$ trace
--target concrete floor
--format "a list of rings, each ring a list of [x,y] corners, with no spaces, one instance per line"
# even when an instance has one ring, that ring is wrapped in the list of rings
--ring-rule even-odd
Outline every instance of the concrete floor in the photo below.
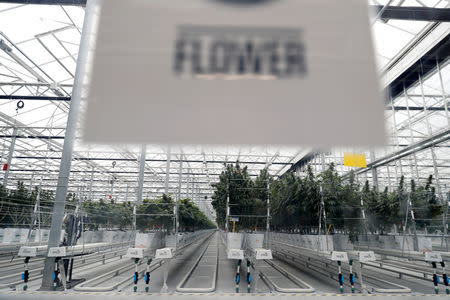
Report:
[[[38,292],[17,293],[15,292],[4,292],[0,294],[0,300],[59,300],[63,299],[68,300],[78,300],[81,298],[84,300],[129,300],[131,296],[134,299],[149,299],[149,297],[153,297],[159,300],[196,300],[200,299],[207,300],[253,300],[256,298],[259,300],[271,300],[276,299],[281,295],[271,294],[270,295],[264,294],[200,294],[153,294],[97,293],[88,293]],[[387,299],[392,300],[404,300],[443,299],[448,299],[448,295],[415,295],[363,295],[359,294],[349,295],[325,294],[290,294],[288,299],[295,299],[328,300],[332,299],[347,300],[383,300]]]
[[[168,264],[163,264],[163,266],[151,272],[151,281],[149,287],[149,294],[160,293],[163,286],[164,272],[168,272],[167,284],[169,293],[174,293],[178,284],[193,266],[203,251],[207,248],[204,256],[194,270],[190,279],[186,282],[185,287],[210,287],[212,282],[218,252],[218,270],[215,295],[224,300],[229,296],[219,296],[228,293],[242,298],[246,298],[235,293],[236,261],[227,259],[226,248],[217,232],[209,244],[204,240],[199,240],[186,248]],[[320,295],[338,293],[337,275],[333,279],[317,273],[311,269],[274,258],[273,262],[315,288],[316,298]],[[423,280],[407,278],[401,279],[397,278],[391,274],[383,273],[378,270],[364,270],[367,274],[409,287],[413,292],[409,299],[416,293],[420,300],[433,295],[422,296],[418,294],[429,294],[433,293],[432,283]],[[74,278],[85,277],[90,278],[119,266],[126,265],[134,265],[130,259],[123,259],[114,258],[107,260],[107,265],[99,262],[86,265],[80,265],[74,273]],[[108,294],[115,298],[120,299],[116,292],[127,294],[138,295],[146,294],[144,279],[140,278],[137,293],[133,293],[133,285],[132,279],[134,268],[126,272],[106,281],[100,285],[110,285],[121,280],[127,281],[119,287],[118,291]],[[0,292],[0,299],[20,299],[20,293],[25,299],[34,294],[33,299],[51,299],[52,295],[47,293],[45,297],[41,298],[42,293],[34,293],[40,286],[40,279],[29,283],[29,292],[13,293],[6,291]],[[278,285],[285,288],[299,287],[288,279],[282,274],[267,264],[263,263],[259,267],[263,273]],[[252,293],[272,295],[281,295],[274,291],[262,280],[258,280],[257,289],[254,288],[256,272],[252,269],[253,282],[252,287]],[[247,268],[244,261],[241,265],[241,280],[239,286],[239,292],[245,294],[247,291]],[[83,296],[92,294],[81,293],[68,290],[66,293]],[[96,298],[94,295],[92,299],[106,299],[105,294],[100,294]],[[0,274],[5,274],[11,270],[8,269],[0,270]],[[440,293],[445,293],[444,288],[440,284]],[[350,292],[347,286],[344,292]],[[346,299],[342,295],[339,299]],[[358,295],[351,298],[358,299]],[[68,294],[64,294],[68,300]],[[164,299],[164,295],[158,295]],[[183,296],[185,300],[187,296]]]

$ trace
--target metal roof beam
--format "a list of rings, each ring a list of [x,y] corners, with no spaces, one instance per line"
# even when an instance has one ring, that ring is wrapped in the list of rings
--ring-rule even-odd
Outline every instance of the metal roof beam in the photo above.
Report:
[[[77,161],[134,161],[137,159],[127,158],[118,158],[88,157],[77,157],[72,160]],[[180,161],[190,163],[208,163],[223,164],[227,161],[219,160],[216,161],[212,160],[203,161],[201,160],[184,160],[176,159],[170,161],[173,163],[179,163]],[[45,160],[43,159],[60,160],[62,157],[55,157],[33,156],[15,156],[14,159],[32,159]],[[260,161],[240,161],[239,163],[243,165],[250,164],[255,164],[266,165],[266,162]],[[272,162],[272,165],[292,165],[292,162]],[[164,162],[167,160],[161,159],[146,159],[146,162]]]
[[[419,21],[442,22],[450,22],[450,10],[446,8],[439,8],[415,6],[414,7],[394,6],[370,5],[371,9],[377,13],[381,12],[380,19],[389,19],[408,20]],[[55,5],[78,6],[86,6],[86,0],[8,0],[9,3],[44,5]]]
[[[0,95],[0,100],[39,100],[58,101],[70,101],[71,99],[71,97],[66,97],[46,96],[33,96],[15,95]]]
[[[450,128],[442,132],[435,135],[413,144],[398,151],[392,153],[386,156],[367,164],[367,168],[360,168],[353,172],[357,174],[363,173],[377,167],[386,165],[392,162],[400,159],[428,148],[440,143],[450,140]],[[346,178],[350,175],[350,171],[348,173],[342,176],[342,178]]]
[[[440,22],[450,22],[450,8],[440,8],[426,7],[416,6],[412,7],[404,6],[389,6],[385,7],[385,9],[383,5],[379,5],[375,6],[370,6],[378,13],[384,8],[380,18],[384,20],[390,19],[403,20],[417,21]]]

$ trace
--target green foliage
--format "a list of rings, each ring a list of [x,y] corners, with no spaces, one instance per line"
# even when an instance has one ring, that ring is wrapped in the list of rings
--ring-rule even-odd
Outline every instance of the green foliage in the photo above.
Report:
[[[84,204],[84,209],[87,213],[90,220],[90,229],[97,229],[100,227],[109,229],[116,228],[123,229],[132,227],[133,217],[133,206],[130,202],[116,203],[112,200],[107,203],[102,199],[95,202],[87,200]],[[144,199],[143,204],[136,207],[136,228],[140,231],[146,231],[154,229],[166,229],[170,231],[173,229],[174,219],[173,210],[175,203],[170,196],[164,195],[158,199]],[[192,230],[214,228],[215,226],[191,200],[187,199],[182,199],[179,204],[179,216],[180,230]]]
[[[369,230],[372,232],[378,231],[382,234],[388,232],[395,226],[399,232],[401,231],[405,222],[406,218],[410,218],[410,214],[406,215],[408,198],[408,193],[406,192],[404,176],[401,176],[398,188],[394,191],[389,193],[386,187],[383,192],[379,193],[374,190],[370,190],[367,181],[362,192],[368,219]],[[408,208],[413,210],[416,220],[416,225],[418,229],[431,225],[438,225],[443,221],[439,218],[443,212],[443,208],[438,199],[432,184],[432,175],[430,175],[424,186],[417,186],[413,179],[411,183],[409,196],[411,200],[412,207]]]
[[[28,227],[32,219],[32,215],[38,192],[38,186],[30,192],[25,186],[23,182],[18,182],[16,189],[12,190],[8,190],[0,184],[0,226],[5,227]],[[118,203],[112,199],[108,201],[101,199],[97,201],[84,200],[82,204],[83,209],[87,214],[89,220],[86,225],[91,229],[105,228],[106,229],[118,228],[120,229],[131,228],[133,217],[133,205],[129,202]],[[136,219],[137,225],[137,229],[144,231],[154,228],[167,228],[171,230],[173,225],[173,207],[175,204],[169,196],[163,195],[162,198],[153,200],[145,199],[143,205],[137,206],[137,214],[144,214]],[[186,199],[180,201],[180,227],[192,230],[208,228],[214,228],[215,226],[199,209],[192,201]],[[53,210],[54,197],[54,192],[42,189],[40,193],[41,227],[46,227],[50,226],[52,208]],[[75,193],[68,193],[66,200],[66,211],[73,211],[79,200]],[[166,214],[171,216],[145,216],[145,214]]]
[[[411,191],[410,196],[411,198],[412,208],[415,214],[417,228],[421,228],[432,223],[439,223],[439,216],[442,215],[443,211],[442,205],[440,205],[435,192],[435,188],[432,186],[433,176],[429,174],[426,184],[423,186],[416,187],[414,180],[411,180]]]
[[[185,231],[194,231],[200,229],[208,229],[216,227],[214,223],[206,217],[206,215],[189,199],[182,199],[179,204],[179,218],[181,229]]]
[[[116,228],[123,229],[131,225],[132,219],[132,213],[133,209],[129,202],[119,203],[118,204],[112,203],[107,203],[105,200],[101,199],[98,201],[92,201],[88,200],[83,202],[83,210],[86,212],[89,219],[88,227],[92,230],[96,230],[100,227],[108,229],[112,228]]]
[[[262,170],[258,178],[254,182],[247,173],[247,167],[241,168],[238,162],[236,165],[229,164],[221,174],[218,183],[212,184],[216,189],[212,197],[212,204],[216,212],[216,220],[220,228],[225,228],[226,207],[227,195],[229,190],[230,211],[231,215],[240,216],[239,227],[244,228],[264,227],[266,223],[265,218],[243,217],[250,215],[266,215],[267,189],[267,183],[270,178],[267,170]]]
[[[221,174],[217,183],[213,184],[215,188],[212,204],[216,211],[218,224],[221,228],[225,228],[227,189],[229,185],[230,209],[230,215],[266,215],[267,181],[270,185],[271,227],[275,230],[292,230],[308,233],[319,225],[321,201],[323,200],[327,225],[332,224],[331,231],[338,230],[349,233],[350,240],[355,241],[366,229],[371,232],[388,233],[395,225],[400,231],[406,217],[407,195],[404,176],[400,178],[399,187],[390,193],[386,187],[381,193],[370,187],[367,180],[362,188],[355,181],[354,173],[351,173],[348,182],[343,182],[336,170],[335,166],[332,162],[325,171],[315,176],[310,165],[306,167],[306,176],[300,177],[291,172],[285,173],[275,181],[270,177],[267,170],[263,170],[255,180],[251,180],[246,167],[241,167],[237,162],[236,165],[226,165],[225,169]],[[432,176],[430,176],[424,186],[416,187],[415,183],[411,182],[411,197],[413,209],[418,220],[417,224],[419,228],[429,224],[443,214],[443,209],[432,185]],[[253,229],[255,225],[259,227],[265,224],[265,218],[240,218],[239,229]],[[361,208],[365,210],[366,220],[364,225]],[[364,207],[360,207],[363,200]]]
[[[143,204],[137,207],[137,213],[136,226],[138,230],[145,231],[150,229],[154,229],[159,228],[172,230],[173,226],[173,208],[175,204],[171,197],[164,194],[160,199],[153,199],[155,200],[145,199],[143,200]],[[130,215],[132,217],[132,211]]]
[[[29,188],[25,187],[24,182],[18,181],[16,189],[8,190],[0,184],[0,226],[5,227],[28,227],[31,222],[32,214],[37,197],[38,191],[37,187],[30,192]],[[50,225],[51,215],[50,213],[53,207],[54,199],[54,195],[52,191],[44,190],[42,189],[40,194],[41,218],[41,226],[45,227]]]
[[[295,224],[299,225],[301,221],[305,222],[305,218],[309,215],[304,207],[297,205],[303,197],[301,186],[302,186],[302,180],[297,176],[290,172],[284,175],[278,180],[274,181],[271,185],[270,193],[271,197],[270,198],[272,210],[272,225],[279,226],[283,224]]]

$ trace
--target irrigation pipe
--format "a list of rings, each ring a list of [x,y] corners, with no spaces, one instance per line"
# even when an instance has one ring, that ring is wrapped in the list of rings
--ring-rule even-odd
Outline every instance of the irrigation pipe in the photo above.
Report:
[[[412,291],[408,288],[400,285],[387,281],[380,279],[371,275],[364,274],[364,277],[372,279],[372,281],[378,281],[388,285],[395,286],[399,288],[391,288],[393,289],[385,288],[377,288],[372,286],[372,290],[376,292],[383,293],[409,293]],[[325,263],[329,267],[325,270],[328,272],[330,267],[331,268],[335,269],[335,266],[332,266],[331,263],[327,263],[323,261],[317,259],[310,256],[305,255],[306,259],[301,258],[302,254],[298,253],[293,253],[290,251],[287,252],[291,252],[288,256],[294,257],[295,254],[297,262],[302,261],[310,266],[314,266],[314,267],[323,269],[323,267],[316,264],[320,263]],[[281,251],[275,249],[275,255],[277,255],[277,251],[279,253],[284,253]],[[312,260],[318,261],[316,263]]]
[[[104,292],[111,291],[115,289],[120,285],[131,279],[128,277],[110,286],[99,287],[93,286],[84,286],[91,283],[96,282],[109,276],[113,274],[118,275],[122,271],[127,271],[135,266],[133,265],[127,265],[111,271],[99,276],[86,281],[74,287],[74,291],[93,292]],[[165,263],[164,260],[160,260],[155,262],[150,265],[150,271],[154,271],[160,267]],[[142,261],[139,265],[143,265]],[[144,270],[139,271],[143,272]],[[104,282],[105,280],[101,281]]]
[[[399,287],[397,289],[393,288],[389,289],[372,287],[372,291],[379,293],[411,293],[411,289],[407,287],[391,282],[387,281],[377,278],[375,278],[371,276],[364,275],[364,277],[368,277],[374,279],[374,280],[382,282],[388,285],[391,285]]]
[[[260,273],[265,281],[269,282],[275,289],[276,291],[284,293],[311,293],[315,292],[315,289],[310,285],[284,269],[278,265],[270,261],[266,260],[264,261],[271,266],[289,279],[295,283],[300,286],[306,286],[306,288],[284,288],[280,287],[277,285],[268,277],[262,272],[260,270]]]
[[[89,284],[96,282],[98,283],[99,280],[106,278],[109,276],[113,277],[117,275],[122,271],[127,271],[135,267],[134,265],[129,265],[121,267],[86,281],[74,287],[74,291],[95,292],[105,292],[115,290],[119,286],[130,280],[130,278],[126,278],[123,280],[110,286],[101,287],[95,286],[85,286]],[[149,271],[151,272],[157,269],[162,266],[165,262],[165,260],[160,260],[151,264]],[[180,251],[195,242],[200,238],[195,238],[192,242],[185,245],[178,249],[176,254],[173,256],[177,256],[181,253]],[[143,265],[143,260],[140,261],[139,266]],[[145,271],[144,269],[139,272],[141,273]],[[106,281],[104,280],[99,283]]]
[[[210,246],[212,238],[211,238],[209,242],[207,247],[205,247],[205,248],[199,256],[195,263],[184,277],[177,286],[175,291],[186,293],[206,293],[215,291],[216,287],[218,269],[219,253],[219,247],[217,247],[216,263],[215,268],[213,275],[213,281],[211,287],[207,288],[185,288],[183,287],[192,274],[195,269],[199,263],[204,254]]]
[[[75,262],[74,267],[86,266],[88,262],[97,260],[97,256],[104,255],[103,260],[109,260],[124,254],[116,254],[124,250],[109,250],[108,252],[92,253],[88,254],[83,258],[81,262],[79,261]],[[38,269],[40,267],[38,266],[30,271],[30,277],[29,281],[35,281],[42,278],[43,271]],[[23,283],[23,280],[19,280],[17,281],[0,284],[0,289],[9,288]],[[22,272],[10,274],[0,277],[0,280],[4,280],[4,279],[17,277],[20,278]],[[107,255],[109,254],[114,254],[108,258]],[[43,263],[40,260],[39,263]]]

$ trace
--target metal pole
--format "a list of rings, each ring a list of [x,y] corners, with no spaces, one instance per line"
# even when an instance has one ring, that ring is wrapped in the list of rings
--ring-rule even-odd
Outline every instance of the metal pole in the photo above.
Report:
[[[440,183],[439,174],[436,161],[435,146],[434,148],[434,144],[430,149],[431,154],[432,158],[433,167],[436,185],[439,196],[441,197],[442,192]],[[423,84],[422,77],[419,73],[419,82],[421,90],[422,102],[424,109],[424,113],[427,113],[427,106],[425,98],[425,94],[423,88]],[[431,137],[432,135],[432,130],[431,125],[429,121],[429,117],[427,114],[426,119],[427,128],[428,136]]]
[[[321,199],[319,209],[319,220],[317,238],[317,253],[319,253],[320,245],[321,230],[322,226],[322,215],[323,205],[322,190],[322,186],[320,186],[320,191]]]
[[[87,1],[83,26],[83,32],[80,43],[79,52],[73,91],[69,109],[64,142],[57,185],[53,210],[50,234],[48,244],[48,249],[59,246],[66,199],[74,144],[76,132],[76,127],[82,94],[83,76],[85,73],[86,61],[88,52],[87,50],[89,41],[88,40],[91,36],[88,31],[91,27],[92,15],[93,6],[89,5],[91,2]],[[45,260],[41,290],[52,290],[53,284],[53,274],[55,266],[55,258],[48,256]]]
[[[370,242],[368,236],[367,228],[366,217],[364,207],[364,202],[362,194],[362,192],[359,193],[360,197],[360,203],[361,211],[363,222],[364,227],[365,235],[367,241],[368,249],[370,248]]]
[[[442,76],[441,69],[438,61],[436,56],[436,66],[440,84],[442,96],[444,104],[447,122],[447,123],[450,128],[450,117],[447,99],[447,94],[445,88],[444,82]]]
[[[3,186],[6,188],[8,180],[11,163],[15,145],[17,133],[17,128],[14,128],[13,131],[13,137],[12,137],[10,146],[7,161],[6,163],[7,167],[4,175],[3,182]]]
[[[411,120],[412,118],[410,113],[409,106],[408,95],[405,86],[403,86],[403,89],[408,118],[408,128],[409,128],[411,144],[414,144],[414,137],[413,133]],[[417,165],[417,159],[416,154],[414,151],[413,156],[414,163],[410,163],[411,173],[411,178],[415,177],[416,183],[419,184],[419,175]]]
[[[324,172],[326,168],[325,158],[325,154],[323,153],[321,153],[321,160],[322,168],[322,172]]]
[[[229,206],[229,200],[230,202],[229,195],[229,183],[227,180],[227,192],[226,207],[226,211],[225,226],[225,230],[228,234],[229,229],[228,231],[228,222],[230,209]]]
[[[267,204],[266,202],[267,207],[267,211],[266,228],[266,244],[267,248],[270,248],[269,238],[270,226],[270,184],[268,180],[267,185]]]
[[[389,164],[387,164],[386,167],[388,179],[388,191],[391,191],[392,187],[391,189],[391,180],[390,171]]]
[[[195,183],[195,179],[194,176],[192,180],[191,194],[191,198],[193,201],[194,197],[194,192],[195,186],[194,188]]]
[[[144,176],[145,167],[146,149],[146,145],[142,145],[141,150],[139,165],[139,173],[138,182],[137,197],[136,201],[137,205],[143,204],[142,203],[143,186]]]
[[[32,231],[35,227],[39,219],[38,214],[40,214],[40,197],[42,182],[42,176],[41,176],[39,185],[37,193],[36,200],[33,211],[32,220],[30,224],[30,225],[26,242],[27,247],[30,243],[29,239],[30,239]],[[41,239],[40,235],[41,233],[39,229],[38,233],[39,235],[39,239]]]
[[[189,167],[187,176],[186,189],[186,198],[189,198],[189,190],[190,178],[190,174],[191,170]]]
[[[401,150],[400,149],[399,140],[397,129],[396,114],[396,112],[394,108],[393,101],[391,96],[389,96],[390,100],[390,105],[392,110],[393,126],[393,133],[395,138],[395,142],[397,151]],[[403,175],[402,165],[402,161],[403,160],[399,159],[395,162],[397,163],[398,161],[399,166],[399,170],[401,175]],[[397,186],[398,184],[397,166],[397,164],[395,170],[396,170],[396,174]]]
[[[92,201],[92,191],[93,183],[94,171],[94,167],[92,167],[91,177],[90,179],[89,194],[89,200]]]
[[[111,200],[114,198],[112,197],[114,192],[114,182],[115,180],[114,175],[111,180],[111,182],[110,195],[109,195]]]
[[[176,225],[175,228],[176,248],[178,248],[178,239],[179,221],[179,203],[181,196],[181,191],[182,173],[182,161],[180,156],[179,174],[178,187],[178,195],[176,203],[176,207],[175,224]]]
[[[414,251],[418,251],[418,239],[417,235],[415,217],[414,212],[411,200],[411,192],[409,192],[408,195],[408,204],[410,207],[411,219],[412,217],[413,230],[414,238],[413,243]]]
[[[373,167],[371,169],[372,175],[373,185],[376,191],[378,191],[378,184],[377,169]],[[370,153],[371,160],[372,162],[375,161],[375,154],[373,150],[371,150]]]
[[[136,235],[137,221],[136,215],[137,211],[136,202],[135,200],[133,207],[133,219],[132,230],[132,234],[130,235],[129,246],[130,248],[133,243],[134,246],[135,242]]]
[[[448,212],[450,200],[450,192],[447,193],[447,198],[445,202],[445,212],[443,218],[443,234],[442,238],[441,247],[443,246],[443,241],[445,236],[446,249],[447,253],[449,251],[448,242],[448,229],[447,224],[448,216]]]
[[[171,154],[171,148],[169,144],[167,151],[167,160],[166,169],[165,186],[165,194],[167,195],[169,191],[169,180],[170,172]]]
[[[437,160],[435,152],[435,148],[433,144],[430,148],[430,149],[432,160],[434,173],[438,196],[441,201],[442,202],[446,202],[443,197],[442,192],[440,181],[439,173],[438,171]],[[422,76],[419,73],[419,84],[420,82],[422,101],[424,109],[424,113],[427,113],[427,109],[426,104],[424,91],[423,86]],[[444,236],[446,233],[446,217],[447,213],[446,213],[442,215],[443,223],[443,229],[442,234],[441,247],[443,246],[444,240]],[[427,128],[428,132],[428,136],[432,137],[432,129],[429,120],[429,115],[427,115],[426,118]],[[448,242],[447,244],[447,252],[448,250]],[[446,204],[448,205],[448,201]],[[436,66],[439,67],[439,65]]]
[[[178,194],[177,192],[178,196],[177,197],[178,201],[181,200],[181,195],[182,179],[182,161],[180,157],[179,171],[178,186]]]
[[[407,201],[406,209],[405,220],[404,228],[403,232],[402,247],[402,258],[404,255],[404,249],[406,234],[406,230],[408,222],[409,205],[409,201]],[[404,194],[400,194],[400,196],[402,195]]]
[[[418,251],[419,245],[418,246],[416,227],[416,221],[414,215],[414,210],[411,199],[411,193],[408,193],[408,206],[410,210],[411,216],[411,221],[413,225],[414,236],[413,241],[413,246],[415,251]],[[414,137],[412,129],[411,120],[411,115],[409,109],[408,98],[408,94],[406,91],[405,85],[403,85],[403,94],[405,98],[406,109],[408,113],[408,119],[409,137],[411,141],[411,144],[414,144]],[[415,162],[412,162],[410,157],[410,163],[409,165],[411,174],[411,178],[415,178],[416,184],[419,184],[419,172],[417,168],[417,159],[415,151],[412,158]]]
[[[32,189],[33,185],[34,177],[35,172],[33,170],[30,180],[29,192],[32,193]]]

